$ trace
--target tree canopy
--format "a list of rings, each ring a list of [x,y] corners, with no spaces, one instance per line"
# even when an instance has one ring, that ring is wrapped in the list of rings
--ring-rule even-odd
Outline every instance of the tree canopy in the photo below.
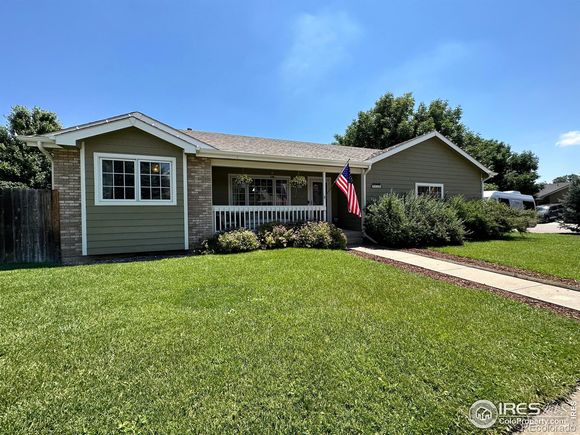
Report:
[[[59,130],[61,126],[55,113],[35,107],[31,110],[23,106],[14,106],[7,118],[7,126],[0,126],[0,187],[43,188],[50,188],[50,180],[51,166],[47,157],[36,148],[27,146],[15,137],[24,133],[26,135],[43,134]]]
[[[570,174],[562,176],[561,176],[554,178],[552,182],[555,183],[560,183],[569,182],[580,181],[580,175],[578,174]]]
[[[343,135],[335,135],[336,143],[341,145],[383,149],[434,130],[438,131],[490,169],[499,174],[487,181],[498,190],[517,190],[531,195],[539,190],[538,157],[530,151],[515,153],[507,143],[493,139],[486,139],[469,129],[462,121],[463,112],[461,106],[451,107],[446,100],[436,99],[427,104],[422,102],[417,105],[411,92],[398,97],[388,92],[378,99],[374,107],[367,111],[361,111],[348,127]]]

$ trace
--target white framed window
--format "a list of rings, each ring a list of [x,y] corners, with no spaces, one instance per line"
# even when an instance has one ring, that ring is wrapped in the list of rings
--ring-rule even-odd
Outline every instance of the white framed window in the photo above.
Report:
[[[290,188],[289,183],[290,177],[255,175],[257,176],[250,175],[253,179],[253,183],[249,185],[240,185],[235,182],[235,178],[240,174],[229,174],[229,201],[230,205],[246,205],[257,206],[262,205],[266,206],[271,205],[290,205],[291,201]]]
[[[444,184],[438,183],[415,183],[415,192],[416,196],[427,195],[444,199]]]
[[[94,163],[95,205],[176,205],[176,159],[172,157],[136,155],[111,153],[94,153]]]

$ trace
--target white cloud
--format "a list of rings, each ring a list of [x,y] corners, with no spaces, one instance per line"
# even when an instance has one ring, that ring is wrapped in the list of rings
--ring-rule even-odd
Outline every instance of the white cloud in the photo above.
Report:
[[[560,147],[575,146],[580,146],[580,131],[576,130],[577,131],[571,131],[563,133],[560,135],[556,145]]]
[[[349,59],[349,49],[356,40],[360,34],[360,27],[345,12],[325,12],[317,14],[301,14],[295,21],[293,27],[293,41],[290,49],[280,67],[281,75],[286,81],[303,86],[305,81],[314,82],[319,80],[341,64]]]

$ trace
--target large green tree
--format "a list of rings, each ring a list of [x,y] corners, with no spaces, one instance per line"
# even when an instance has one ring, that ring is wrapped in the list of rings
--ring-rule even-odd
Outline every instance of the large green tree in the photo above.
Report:
[[[23,106],[14,106],[11,112],[7,117],[7,126],[0,126],[0,187],[50,188],[50,176],[51,166],[47,157],[36,148],[27,146],[16,138],[17,135],[26,135],[43,134],[59,130],[61,126],[55,113],[35,107],[31,110]]]
[[[538,158],[530,151],[515,153],[507,143],[493,139],[486,139],[470,130],[462,121],[463,112],[460,106],[453,107],[445,100],[438,99],[426,104],[421,102],[417,105],[412,94],[408,93],[398,97],[388,92],[378,99],[374,107],[367,111],[361,111],[348,127],[343,135],[335,135],[336,142],[341,145],[383,149],[431,131],[437,130],[472,155],[479,161],[498,174],[487,182],[499,190],[518,190],[524,193],[533,194],[539,190],[538,177]]]
[[[555,183],[560,183],[569,182],[580,181],[580,175],[578,174],[570,174],[562,176],[561,176],[554,178],[552,182]]]

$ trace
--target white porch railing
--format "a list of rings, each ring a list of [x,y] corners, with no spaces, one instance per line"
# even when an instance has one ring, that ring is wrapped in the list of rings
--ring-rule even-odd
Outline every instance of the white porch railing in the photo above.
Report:
[[[237,228],[247,228],[255,231],[261,224],[272,222],[292,222],[322,220],[326,220],[326,210],[324,205],[297,205],[295,206],[213,206],[213,214],[214,232],[222,231]]]

